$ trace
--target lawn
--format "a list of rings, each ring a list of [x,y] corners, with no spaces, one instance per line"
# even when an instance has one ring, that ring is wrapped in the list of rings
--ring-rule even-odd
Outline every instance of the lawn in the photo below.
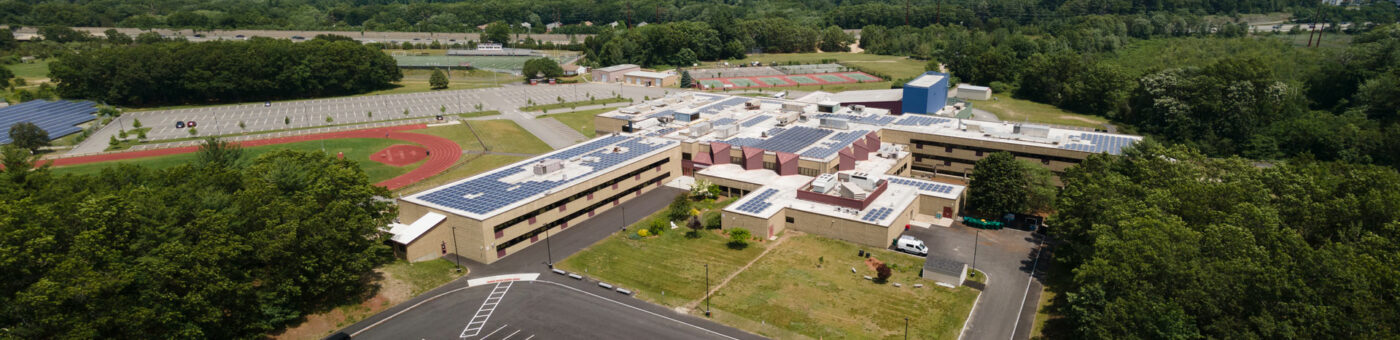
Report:
[[[1052,304],[1056,294],[1047,289],[1042,289],[1041,296],[1039,303],[1039,308],[1036,313],[1032,330],[1030,336],[1032,339],[1043,338],[1044,327],[1048,321],[1060,317],[1051,312],[1053,307]]]
[[[1002,121],[1019,122],[1027,121],[1037,123],[1096,128],[1101,128],[1108,121],[1101,117],[1072,113],[1047,104],[1038,103],[1027,100],[1017,99],[1004,95],[996,96],[997,100],[977,101],[969,101],[973,108],[985,110],[998,116]]]
[[[922,339],[956,339],[979,292],[967,287],[948,289],[918,278],[923,258],[810,235],[794,234],[712,296],[716,318],[732,325],[767,336],[783,336],[786,331],[814,338],[877,338],[898,339],[904,335],[904,318],[908,317],[909,334]],[[889,283],[877,283],[863,279],[865,275],[875,275],[856,254],[859,249],[875,252],[875,257],[894,267]],[[924,288],[912,288],[915,283],[924,283]],[[894,287],[892,283],[902,283],[903,287]]]
[[[632,99],[619,98],[613,97],[615,98],[602,98],[590,100],[544,104],[521,107],[520,110],[525,111],[533,111],[552,110],[564,108],[569,108],[581,106],[598,105],[605,105],[615,103],[621,103],[625,102],[630,103]]]
[[[595,117],[598,114],[615,110],[615,108],[599,108],[597,109],[583,110],[565,113],[547,115],[546,118],[553,118],[586,136],[592,138],[596,136]]]
[[[499,119],[495,120],[464,121],[464,124],[458,124],[439,126],[405,132],[419,133],[443,137],[458,143],[463,150],[485,150],[472,131],[479,134],[480,140],[488,145],[492,151],[516,153],[537,154],[544,153],[552,150],[549,146],[511,120]]]
[[[396,279],[406,282],[411,289],[411,295],[415,296],[447,283],[461,276],[453,270],[457,264],[442,258],[434,260],[414,263],[402,260],[386,265],[382,268]],[[466,272],[465,267],[462,274]]]
[[[470,70],[454,69],[447,73],[450,82],[447,90],[469,89],[495,87],[501,84],[516,83],[521,82],[522,77],[508,74],[474,69]],[[403,69],[404,78],[395,84],[396,87],[368,93],[364,95],[412,93],[433,91],[428,82],[433,70],[423,69]]]
[[[386,147],[397,144],[407,144],[402,141],[384,139],[362,138],[338,139],[319,141],[311,141],[251,147],[245,149],[245,162],[253,159],[262,154],[277,150],[287,149],[303,151],[321,151],[324,145],[325,151],[332,155],[343,152],[346,158],[355,161],[368,175],[370,182],[374,183],[398,176],[420,166],[421,162],[402,167],[394,167],[368,159],[370,155]],[[59,174],[77,174],[90,175],[99,173],[102,169],[123,163],[143,166],[157,169],[171,167],[192,162],[195,158],[195,153],[181,154],[66,166],[53,168],[53,172]]]
[[[32,83],[35,80],[45,79],[49,78],[49,72],[48,65],[56,59],[44,59],[29,63],[20,63],[5,66],[18,78],[24,78]]]
[[[753,242],[741,251],[727,247],[728,239],[717,230],[702,231],[699,238],[686,238],[684,227],[666,231],[659,236],[631,239],[626,235],[635,235],[639,228],[643,229],[655,220],[664,219],[665,208],[629,227],[624,231],[610,236],[557,264],[559,268],[594,278],[634,291],[639,298],[668,307],[677,307],[703,298],[705,290],[705,265],[709,264],[709,277],[713,285],[755,258],[763,251],[765,244]],[[699,204],[701,210],[718,209],[731,200]]]
[[[1319,38],[1306,32],[1299,34],[1290,34],[1282,33],[1275,35],[1255,35],[1255,37],[1267,39],[1279,39],[1290,42],[1297,47],[1304,47],[1308,46],[1308,40],[1313,38],[1315,45],[1320,38],[1321,42],[1319,46],[1325,48],[1336,48],[1340,49],[1348,46],[1354,36],[1341,33],[1321,33],[1322,37]]]

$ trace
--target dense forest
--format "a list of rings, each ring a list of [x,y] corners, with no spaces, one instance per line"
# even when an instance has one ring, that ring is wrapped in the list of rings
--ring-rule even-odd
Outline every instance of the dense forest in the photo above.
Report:
[[[1395,339],[1400,332],[1400,204],[1400,175],[1392,168],[1336,162],[1295,161],[1265,167],[1243,158],[1211,158],[1184,146],[1169,146],[1148,142],[1118,156],[1094,156],[1066,172],[1051,231],[1060,244],[1055,251],[1060,278],[1051,279],[1064,301],[1055,310],[1065,317],[1054,321],[1045,329],[1051,338],[1082,339],[1197,339],[1204,338]]]
[[[193,163],[159,171],[122,164],[93,176],[55,175],[43,168],[30,170],[33,161],[27,150],[4,145],[4,172],[0,174],[0,253],[0,337],[22,339],[96,338],[143,339],[254,339],[291,324],[306,314],[364,298],[372,269],[392,259],[379,228],[395,217],[394,207],[375,197],[388,197],[388,190],[373,185],[354,162],[319,153],[277,151],[246,161],[237,148],[218,142],[204,146]]]
[[[388,87],[403,77],[393,58],[379,50],[345,38],[322,37],[303,43],[262,38],[243,41],[226,41],[195,43],[179,41],[116,45],[64,54],[50,66],[50,77],[58,82],[57,92],[64,97],[93,99],[112,104],[144,106],[170,104],[236,102],[355,94]]]
[[[595,33],[598,27],[611,22],[630,24],[684,21],[704,21],[716,11],[741,13],[741,19],[784,18],[808,27],[837,26],[852,29],[869,25],[921,27],[933,23],[956,23],[973,27],[985,27],[1091,14],[1136,14],[1154,12],[1179,12],[1199,15],[1295,11],[1304,12],[1316,6],[1317,1],[1299,0],[1163,0],[1103,1],[1077,0],[909,1],[766,0],[744,1],[692,0],[673,1],[651,0],[497,0],[429,2],[402,0],[359,1],[343,0],[304,1],[214,1],[162,0],[137,2],[113,0],[73,2],[0,0],[0,22],[36,26],[112,26],[142,28],[167,27],[209,29],[239,28],[459,32],[475,31],[477,26],[497,21],[512,23],[530,23],[534,32],[543,32],[547,23],[558,22],[564,24],[563,33]]]

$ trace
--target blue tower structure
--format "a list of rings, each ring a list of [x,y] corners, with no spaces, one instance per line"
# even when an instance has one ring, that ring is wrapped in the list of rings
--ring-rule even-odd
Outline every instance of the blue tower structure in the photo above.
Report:
[[[902,106],[904,113],[931,114],[937,112],[947,105],[947,100],[949,76],[943,73],[929,71],[905,84],[903,90]]]

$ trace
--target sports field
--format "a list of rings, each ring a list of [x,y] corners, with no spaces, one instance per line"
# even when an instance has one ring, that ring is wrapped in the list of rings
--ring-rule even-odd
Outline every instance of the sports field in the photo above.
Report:
[[[321,152],[323,147],[326,153],[333,155],[344,153],[346,159],[354,161],[365,171],[371,182],[377,182],[398,176],[417,167],[422,161],[399,167],[391,166],[378,161],[371,160],[371,155],[381,150],[394,145],[418,145],[390,139],[355,138],[323,141],[311,141],[251,147],[245,149],[244,156],[246,161],[268,152],[279,150],[292,150],[312,152]],[[90,175],[99,173],[103,169],[123,164],[129,164],[158,169],[187,164],[195,160],[196,153],[184,153],[150,157],[56,167],[51,170],[56,174],[75,174]]]
[[[393,56],[400,67],[459,67],[465,63],[474,68],[495,70],[514,71],[518,72],[522,69],[525,62],[536,57],[520,56],[449,56],[443,55],[411,56],[397,55]],[[557,62],[565,62],[565,58],[553,58]]]

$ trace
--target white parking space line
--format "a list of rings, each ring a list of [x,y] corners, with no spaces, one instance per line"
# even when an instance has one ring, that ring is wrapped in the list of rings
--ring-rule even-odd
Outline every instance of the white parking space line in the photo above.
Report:
[[[520,330],[516,330],[516,331],[508,335],[507,335],[503,338],[500,340],[506,340],[520,332]]]
[[[506,327],[506,325],[504,325],[492,332],[487,334],[487,335],[482,337],[483,339],[492,335],[498,332]],[[462,337],[466,337],[468,336],[464,336]]]

